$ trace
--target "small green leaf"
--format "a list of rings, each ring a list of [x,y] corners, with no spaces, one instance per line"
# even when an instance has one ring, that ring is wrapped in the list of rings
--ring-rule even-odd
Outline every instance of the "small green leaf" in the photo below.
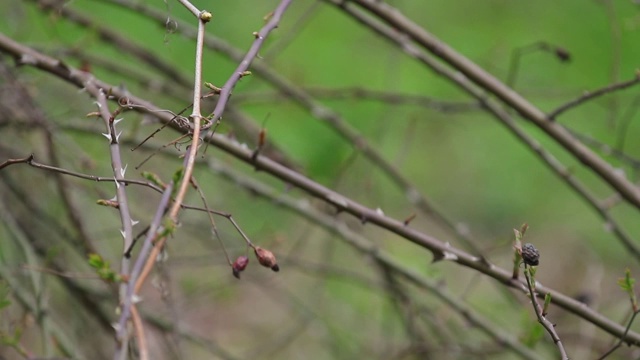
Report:
[[[627,268],[625,272],[625,277],[618,280],[618,284],[622,290],[628,293],[632,306],[634,312],[638,312],[638,304],[637,299],[634,288],[635,280],[631,275],[630,269]]]
[[[101,267],[102,267],[103,261],[100,255],[93,253],[91,254],[89,254],[89,258],[88,261],[90,266],[97,269]]]
[[[631,277],[630,269],[626,269],[625,273],[625,277],[623,278],[618,279],[618,285],[621,287],[623,291],[628,292],[633,291],[634,283],[635,283],[635,279]]]
[[[96,272],[100,278],[108,282],[118,282],[122,281],[122,276],[113,270],[111,268],[109,262],[105,261],[100,255],[96,254],[90,254],[88,262],[89,262],[90,266],[96,270]]]
[[[174,174],[172,179],[173,179],[174,184],[178,185],[183,176],[184,172],[184,167],[180,167]]]
[[[141,175],[146,179],[151,182],[160,187],[165,188],[166,188],[166,184],[162,181],[158,175],[154,173],[146,171],[143,171]]]

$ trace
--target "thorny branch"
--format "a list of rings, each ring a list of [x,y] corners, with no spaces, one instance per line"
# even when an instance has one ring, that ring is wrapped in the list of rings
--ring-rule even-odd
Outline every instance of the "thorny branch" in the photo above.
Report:
[[[357,219],[365,219],[369,222],[396,234],[432,252],[436,258],[451,261],[489,276],[508,286],[525,291],[527,286],[523,282],[512,280],[510,272],[495,265],[484,263],[478,258],[430,236],[408,227],[401,221],[395,220],[332,191],[289,169],[267,158],[259,157],[254,161],[250,150],[224,136],[215,135],[209,138],[209,142],[224,151],[249,164],[256,166],[261,170],[297,187],[345,212],[352,214]],[[554,304],[590,322],[613,335],[624,338],[629,343],[640,344],[640,334],[633,332],[625,333],[625,328],[584,305],[571,297],[541,285],[537,287],[541,293],[551,293]],[[11,53],[19,58],[23,54],[29,54],[32,60],[29,64],[47,71],[80,87],[84,84],[75,80],[78,71],[59,62],[23,46],[0,34],[0,49]],[[140,105],[137,110],[154,115],[164,122],[169,122],[173,117],[163,112],[158,112],[158,108],[150,103],[131,95],[127,98],[134,104]],[[124,96],[118,89],[95,79],[94,82],[104,88],[111,89],[114,96]]]
[[[378,149],[370,144],[362,134],[353,127],[340,115],[318,101],[311,94],[279,74],[263,62],[255,62],[252,67],[252,72],[259,76],[274,86],[282,94],[311,113],[314,117],[328,125],[342,137],[348,141],[394,182],[404,193],[408,201],[417,207],[424,213],[436,220],[442,227],[457,237],[464,246],[478,256],[484,257],[475,241],[467,230],[457,224],[419,191],[417,187],[402,174],[395,165],[388,161]],[[235,61],[243,61],[247,58],[240,52],[220,39],[209,35],[205,40],[205,45],[214,50],[222,52]],[[102,0],[120,5],[137,11],[161,23],[165,20],[163,14],[150,8],[124,0]],[[194,32],[190,25],[176,20],[178,27],[177,31],[188,37],[194,37]]]
[[[305,190],[315,196],[323,199],[341,211],[345,211],[398,234],[430,250],[437,260],[449,260],[461,265],[470,267],[501,281],[509,286],[524,290],[523,282],[504,278],[501,273],[501,269],[488,262],[483,263],[476,254],[468,254],[464,252],[418,232],[399,228],[401,223],[371,210],[307,179],[262,157],[257,158],[250,153],[247,159],[247,150],[224,137],[214,134],[215,128],[208,134],[207,141],[234,155],[243,161],[255,165],[257,169],[265,171],[273,175]],[[482,73],[474,73],[475,69],[472,64],[466,63],[464,58],[459,58],[455,52],[450,53],[445,47],[445,55],[439,54],[442,50],[437,39],[421,38],[423,34],[418,31],[412,34],[413,28],[405,23],[402,29],[411,35],[413,40],[442,57],[456,68],[469,71],[467,75],[481,88],[499,92],[505,90],[504,95],[497,94],[504,102],[541,127],[560,142],[564,135],[552,126],[545,123],[564,111],[588,101],[598,96],[630,86],[636,83],[638,78],[623,83],[615,84],[596,92],[585,95],[561,107],[543,118],[538,119],[537,109],[531,107],[515,95],[495,84],[491,78]],[[638,252],[636,247],[628,236],[618,227],[609,213],[607,206],[589,193],[571,174],[569,170],[564,167],[531,138],[526,136],[509,117],[508,113],[500,112],[499,108],[480,91],[469,88],[465,88],[469,93],[474,94],[479,103],[503,121],[555,171],[596,209],[609,224],[613,224],[613,229],[626,247],[637,256]],[[49,59],[38,54],[35,60],[29,56],[23,56],[28,53],[4,41],[0,36],[0,48],[8,48],[19,49],[14,55],[19,58],[18,63],[31,65],[45,69],[77,85],[87,84],[85,75],[75,73],[76,70],[58,61],[47,63]],[[627,326],[621,334],[619,325],[604,321],[604,317],[587,308],[581,310],[565,296],[554,292],[554,301],[560,306],[581,316],[608,331],[620,337],[620,342],[624,341],[637,344],[638,340],[637,334],[629,331]],[[201,92],[197,89],[194,93],[194,111],[190,118],[194,121],[193,132],[194,142],[185,159],[192,169],[196,156],[198,149],[197,143],[200,139],[198,127],[202,118],[196,104]],[[597,172],[612,170],[600,166],[596,155],[595,160],[581,149],[577,140],[578,146],[572,143],[566,145],[571,152]],[[397,20],[393,12],[384,7],[380,8],[368,1],[354,1],[386,21],[393,23]],[[627,200],[636,205],[633,192],[629,193],[624,180],[608,179],[605,173],[600,175],[622,194]],[[124,94],[114,91],[115,97],[105,96],[105,91],[112,88],[108,85],[104,87],[96,87],[104,92],[95,93],[91,91],[94,98],[98,99],[101,110],[107,109],[106,100],[123,98]],[[134,318],[134,322],[140,324],[140,317],[135,314],[134,296],[147,275],[141,275],[138,279],[135,289],[127,294],[132,297],[124,305],[129,307],[129,312]],[[147,233],[148,238],[145,244],[149,243],[150,249],[154,251],[161,248],[166,236],[162,237],[160,242],[154,247],[153,241],[157,239],[158,233],[164,231],[160,219],[156,224],[156,229]],[[152,105],[132,96],[132,107],[137,106],[136,111],[152,113],[159,110]],[[35,166],[32,157],[21,159],[10,159],[0,165],[0,169],[13,164],[26,163],[46,170],[47,166]],[[212,121],[204,125],[206,129],[217,125],[222,113],[214,112]],[[163,200],[158,209],[164,212],[171,202],[165,189]],[[138,271],[147,274],[153,264],[153,256],[149,256],[143,270]],[[221,105],[223,110],[233,87],[224,86],[229,92],[226,100],[219,100],[215,108]],[[466,79],[462,76],[457,80],[455,75],[449,77],[455,82],[464,88]],[[117,138],[113,123],[108,124],[111,141]],[[173,203],[172,210],[175,210],[174,224],[180,208],[184,208],[183,204]],[[378,249],[367,248],[366,252],[380,260]],[[88,178],[103,182],[102,178],[67,172],[71,175]],[[135,181],[118,179],[116,174],[115,184],[135,183]],[[143,343],[144,335],[137,335],[140,342],[141,350],[147,350]],[[536,303],[531,284],[527,278],[528,287],[531,292],[532,302]],[[186,185],[180,192],[178,203],[182,203],[182,197],[186,191]],[[153,115],[167,122],[165,114],[156,113]],[[48,170],[62,173],[67,170],[52,167]],[[120,324],[117,328],[118,332],[125,331],[126,324]],[[189,182],[190,176],[185,176],[180,184],[183,185]],[[106,85],[95,79],[90,79],[91,85],[96,84]],[[202,49],[202,40],[198,32],[198,48]],[[200,16],[201,12],[190,9],[196,16]],[[144,330],[141,325],[136,325],[136,331]],[[196,84],[201,83],[196,74]],[[124,178],[124,171],[123,167],[118,167],[122,172]],[[404,222],[403,227],[408,229],[408,224]],[[115,114],[111,113],[110,119],[113,120]],[[435,294],[440,294],[440,290],[436,290]],[[189,3],[183,1],[188,8]],[[206,212],[211,213],[207,206]],[[138,260],[144,259],[141,255]],[[520,110],[530,111],[524,113]],[[405,20],[400,19],[400,24]],[[344,2],[340,6],[346,6]],[[123,318],[127,319],[123,312]],[[404,50],[413,48],[408,47]]]

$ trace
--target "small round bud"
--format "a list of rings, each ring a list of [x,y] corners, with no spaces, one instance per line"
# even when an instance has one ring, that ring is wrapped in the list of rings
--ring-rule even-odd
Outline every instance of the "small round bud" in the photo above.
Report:
[[[262,248],[257,245],[254,249],[255,254],[258,260],[261,265],[270,268],[275,272],[279,271],[279,267],[276,260],[275,255],[270,251]]]
[[[240,273],[245,270],[248,264],[249,260],[250,259],[246,256],[239,256],[234,262],[232,266],[232,271],[234,276],[239,279],[240,277]]]
[[[206,11],[202,11],[200,14],[200,18],[204,23],[208,22],[212,19],[212,15],[210,12]]]
[[[540,256],[538,250],[530,243],[525,243],[522,247],[521,253],[524,263],[530,266],[537,266],[539,263],[539,258]]]

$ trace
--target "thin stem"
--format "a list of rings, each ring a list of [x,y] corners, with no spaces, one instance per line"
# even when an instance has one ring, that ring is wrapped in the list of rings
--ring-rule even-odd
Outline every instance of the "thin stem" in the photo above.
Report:
[[[103,177],[81,173],[61,168],[39,163],[35,161],[33,155],[27,156],[29,157],[14,159],[9,159],[0,164],[0,169],[11,165],[20,164],[26,164],[31,166],[37,168],[83,179],[99,182],[112,182],[115,180],[111,177]],[[134,184],[148,187],[160,193],[164,190],[150,182],[138,180],[121,178],[117,181],[124,184]]]
[[[136,338],[138,343],[138,347],[140,358],[140,360],[149,360],[149,352],[147,342],[145,336],[144,327],[141,319],[137,309],[134,304],[131,308],[131,317],[133,321],[135,333],[136,333]]]
[[[265,40],[272,30],[278,26],[282,16],[290,4],[292,0],[282,0],[274,11],[270,19],[255,35],[255,39],[250,48],[244,57],[231,75],[225,83],[221,90],[219,98],[213,111],[213,115],[209,124],[203,127],[203,130],[209,130],[213,125],[217,126],[218,122],[221,118],[227,103],[231,95],[233,89],[239,80],[243,77],[261,48]],[[215,126],[210,133],[212,135],[215,131]]]
[[[204,210],[207,214],[211,226],[212,234],[218,241],[222,249],[226,259],[229,265],[232,265],[232,262],[229,256],[226,248],[215,223],[213,218],[213,214],[220,215],[220,213],[212,211],[209,206],[203,191],[194,177],[193,176],[191,180],[194,187],[197,191],[200,196],[202,202],[204,206]],[[222,216],[227,217],[226,214]]]
[[[597,359],[598,360],[602,360],[606,358],[610,355],[616,350],[623,345],[624,341],[623,338],[619,338],[615,345],[610,348],[610,349]],[[625,334],[629,332],[632,325],[637,315],[640,314],[640,311],[634,311],[630,319],[629,320],[625,329]]]
[[[190,1],[186,0],[178,0],[178,2],[179,2],[186,8],[197,18],[201,17],[200,16],[201,11],[194,6]]]
[[[200,109],[202,74],[202,62],[203,42],[205,31],[205,27],[206,21],[199,17],[198,22],[198,33],[196,47],[195,65],[194,70],[195,77],[194,84],[193,107],[191,118],[193,125],[192,143],[189,149],[184,171],[184,175],[182,181],[179,186],[173,205],[169,211],[168,216],[175,222],[177,222],[178,213],[189,185],[193,170],[195,160],[199,145],[202,115]]]
[[[536,295],[535,284],[535,280],[531,272],[532,268],[525,264],[525,274],[527,285],[529,292],[531,301],[538,321],[545,329],[551,336],[560,353],[563,360],[568,360],[569,358],[565,350],[562,342],[555,329],[555,325],[553,324],[543,315],[541,306],[539,304]]]
[[[562,105],[548,113],[547,116],[549,119],[554,120],[563,113],[598,97],[618,91],[623,90],[640,83],[640,74],[636,74],[636,76],[629,80],[608,85],[599,89],[591,91],[587,91],[582,95]]]
[[[420,95],[415,95],[406,93],[383,91],[361,87],[329,88],[316,87],[306,88],[301,88],[301,90],[316,98],[326,100],[356,100],[375,101],[392,105],[406,105],[417,106],[445,113],[471,112],[481,109],[481,105],[476,102],[458,102],[442,100]],[[267,91],[253,91],[234,95],[234,103],[272,103],[276,101],[291,101],[290,96],[281,92]],[[255,72],[260,75],[258,71]]]

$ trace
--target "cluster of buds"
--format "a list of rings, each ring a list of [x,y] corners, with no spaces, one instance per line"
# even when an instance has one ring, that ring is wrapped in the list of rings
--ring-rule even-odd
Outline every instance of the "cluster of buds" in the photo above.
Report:
[[[280,270],[275,256],[271,251],[264,249],[258,246],[254,246],[254,251],[259,263],[263,266],[271,269],[276,272]],[[240,273],[245,270],[249,262],[249,258],[246,256],[240,256],[232,263],[232,272],[234,276],[239,279],[240,277]]]

